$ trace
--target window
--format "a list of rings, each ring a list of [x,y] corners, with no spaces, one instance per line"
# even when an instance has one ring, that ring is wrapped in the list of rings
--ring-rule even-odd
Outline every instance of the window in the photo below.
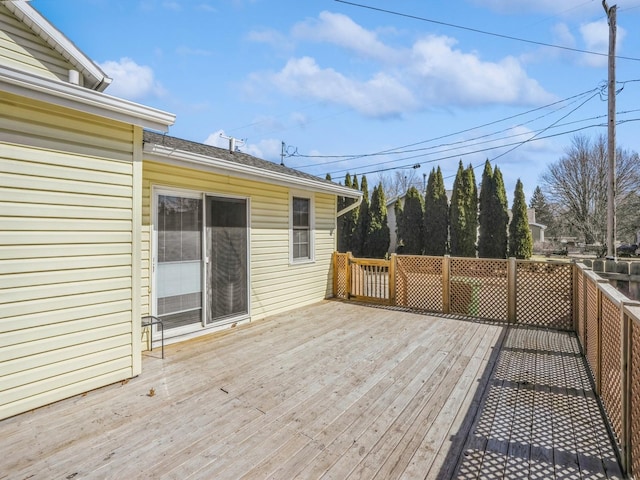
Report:
[[[297,262],[295,261],[313,260],[312,227],[312,203],[310,198],[294,196],[292,198],[291,239],[292,261]]]

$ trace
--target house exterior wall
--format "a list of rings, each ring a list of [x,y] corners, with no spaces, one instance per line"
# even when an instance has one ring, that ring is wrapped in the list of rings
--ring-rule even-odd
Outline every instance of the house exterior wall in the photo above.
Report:
[[[61,55],[50,47],[37,36],[4,7],[0,1],[0,64],[18,70],[35,74],[47,78],[56,79],[66,81],[68,77],[68,71],[74,67]]]
[[[141,149],[142,133],[140,128],[0,92],[0,175],[2,179],[0,190],[0,419],[136,375],[140,370],[140,314],[138,297],[140,289],[140,221]]]
[[[335,230],[336,195],[316,193],[311,195],[313,199],[315,223],[314,241],[315,247],[315,262],[290,265],[289,256],[289,226],[290,188],[226,175],[144,160],[143,164],[142,225],[142,286],[141,293],[143,314],[151,313],[152,279],[150,270],[151,256],[153,187],[172,187],[214,194],[248,197],[250,205],[249,221],[250,225],[250,317],[254,320],[319,301],[332,294],[331,260],[335,245],[336,230]]]

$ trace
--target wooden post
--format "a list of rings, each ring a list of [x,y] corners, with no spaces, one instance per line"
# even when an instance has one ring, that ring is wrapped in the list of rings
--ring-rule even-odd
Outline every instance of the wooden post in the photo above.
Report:
[[[508,286],[507,290],[508,300],[508,314],[507,318],[509,323],[516,323],[517,319],[516,317],[517,307],[516,303],[517,299],[516,291],[517,293],[516,260],[514,257],[509,257],[507,265],[507,282]]]
[[[389,270],[388,269],[389,279],[389,301],[390,305],[395,306],[396,304],[396,281],[395,277],[397,256],[393,252],[390,257]]]
[[[442,280],[443,296],[442,300],[443,304],[443,313],[448,314],[450,313],[451,304],[450,291],[450,255],[444,255],[442,265]]]
[[[603,294],[597,283],[596,284],[597,312],[597,316],[596,343],[597,347],[596,362],[596,376],[595,380],[596,386],[596,392],[599,397],[601,397],[602,373],[601,375],[602,365],[602,300]]]
[[[334,250],[332,257],[333,279],[333,295],[331,295],[335,298],[337,297],[338,287],[338,274],[339,276],[337,265],[338,267],[338,252]]]
[[[346,282],[345,280],[346,288],[346,299],[349,299],[351,295],[351,287],[352,289],[351,282],[352,282],[351,275],[351,262],[353,257],[351,252],[347,252],[346,269]]]
[[[615,243],[616,239],[616,212],[615,208],[616,170],[615,148],[616,144],[615,138],[616,134],[616,70],[615,57],[616,41],[616,16],[617,6],[608,7],[605,0],[602,3],[608,18],[609,28],[608,71],[608,158],[607,185],[607,256],[614,259],[616,255]]]

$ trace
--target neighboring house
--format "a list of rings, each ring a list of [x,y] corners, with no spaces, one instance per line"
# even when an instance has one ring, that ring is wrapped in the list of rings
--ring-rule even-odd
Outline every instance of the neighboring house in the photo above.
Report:
[[[151,313],[166,320],[166,337],[184,338],[312,303],[331,295],[331,255],[335,247],[337,195],[358,198],[360,192],[240,153],[193,143],[151,132],[166,132],[175,119],[174,115],[101,93],[111,80],[71,42],[24,0],[0,3],[0,216],[0,419],[140,374],[143,337],[140,318]]]

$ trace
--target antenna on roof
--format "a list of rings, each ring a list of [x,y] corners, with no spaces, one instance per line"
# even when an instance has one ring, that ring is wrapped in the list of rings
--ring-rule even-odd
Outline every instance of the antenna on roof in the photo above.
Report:
[[[286,146],[284,141],[282,141],[281,144],[281,165],[284,166],[284,161]]]
[[[229,142],[229,151],[230,153],[234,153],[235,151],[239,151],[239,147],[240,147],[246,144],[245,140],[235,138],[231,136],[227,136],[221,133],[220,132],[220,137],[228,140]],[[240,141],[240,144],[236,143]]]

